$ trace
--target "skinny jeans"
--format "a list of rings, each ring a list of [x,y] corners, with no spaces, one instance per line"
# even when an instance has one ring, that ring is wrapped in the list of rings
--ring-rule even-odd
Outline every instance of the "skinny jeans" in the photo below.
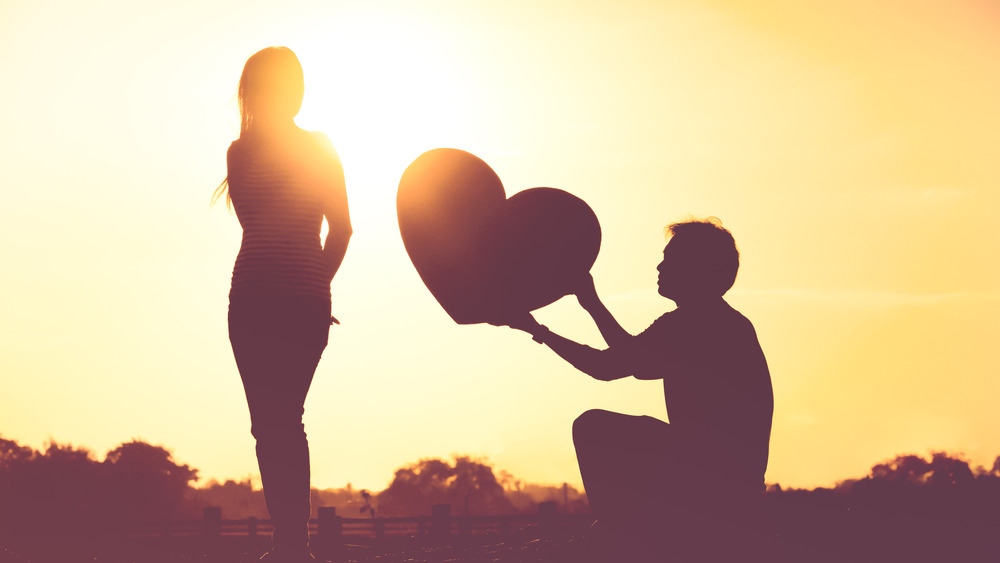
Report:
[[[288,551],[308,550],[308,522],[310,515],[310,475],[308,443],[303,422],[304,402],[320,358],[328,342],[331,309],[329,300],[305,296],[273,294],[231,295],[228,319],[230,340],[245,392],[251,420],[251,432],[256,441],[256,453],[267,508],[274,526],[274,545]]]

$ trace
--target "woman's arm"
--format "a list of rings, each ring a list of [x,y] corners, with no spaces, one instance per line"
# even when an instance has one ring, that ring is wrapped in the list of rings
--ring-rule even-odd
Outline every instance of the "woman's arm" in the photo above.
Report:
[[[327,270],[328,277],[332,281],[338,271],[345,257],[350,238],[353,232],[348,223],[346,231],[341,230],[335,235],[334,222],[327,216],[328,223],[330,228],[324,243],[323,252],[323,257]]]
[[[339,201],[327,209],[324,214],[328,224],[328,232],[323,245],[323,257],[329,279],[332,280],[338,271],[344,259],[353,231],[350,220],[346,195],[346,191],[343,187],[343,175],[341,171],[340,176],[341,187]]]
[[[324,215],[328,224],[328,231],[323,246],[323,258],[330,281],[334,278],[344,259],[353,231],[350,218],[344,172],[338,155],[325,135],[316,134],[323,152],[323,163]]]

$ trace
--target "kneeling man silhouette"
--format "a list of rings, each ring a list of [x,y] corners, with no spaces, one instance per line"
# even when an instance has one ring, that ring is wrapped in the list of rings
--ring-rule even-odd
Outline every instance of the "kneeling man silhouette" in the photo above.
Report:
[[[740,258],[733,237],[715,218],[671,224],[667,229],[670,236],[658,268],[658,294],[675,302],[677,308],[659,317],[649,328],[634,337],[623,329],[599,298],[589,274],[575,293],[581,306],[591,315],[609,347],[600,351],[555,334],[526,313],[499,323],[528,333],[579,370],[605,382],[630,376],[646,380],[662,379],[669,423],[647,416],[632,416],[601,410],[588,410],[574,421],[573,436],[583,482],[601,534],[614,559],[700,561],[755,560],[763,544],[758,527],[773,410],[773,394],[768,368],[752,323],[722,298],[735,281]]]

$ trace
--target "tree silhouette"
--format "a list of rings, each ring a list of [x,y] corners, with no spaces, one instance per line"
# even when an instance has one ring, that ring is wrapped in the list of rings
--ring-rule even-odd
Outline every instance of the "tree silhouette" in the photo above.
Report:
[[[88,449],[50,442],[44,452],[35,451],[10,440],[0,439],[0,520],[7,529],[58,532],[87,532],[138,519],[156,519],[173,517],[189,488],[189,482],[196,479],[196,472],[185,465],[176,465],[165,449],[138,441],[128,442],[110,452],[103,463],[95,460]]]
[[[791,553],[787,560],[812,560],[817,557],[817,549],[838,555],[833,560],[858,561],[993,561],[1000,550],[1000,537],[991,531],[1000,519],[1000,477],[992,469],[978,468],[973,470],[961,455],[935,452],[928,458],[910,454],[901,455],[873,466],[867,477],[842,482],[834,489],[820,488],[808,490],[769,488],[766,499],[770,514]]]
[[[163,448],[135,440],[123,444],[108,453],[103,464],[105,474],[109,481],[108,493],[116,515],[123,520],[164,518],[176,516],[191,481],[197,481],[197,470],[173,462],[171,454]]]
[[[912,486],[920,486],[943,487],[964,485],[972,482],[975,478],[971,469],[966,461],[952,457],[943,452],[934,452],[930,461],[915,455],[897,456],[894,460],[876,465],[872,468],[870,478],[874,481],[880,481]]]
[[[5,440],[2,470],[3,491],[0,495],[5,502],[0,503],[3,521],[13,529],[45,529],[65,530],[73,528],[89,529],[97,525],[107,514],[100,468],[87,449],[50,442],[44,452],[38,452]]]
[[[390,486],[377,496],[380,513],[390,516],[409,516],[429,514],[431,505],[439,504],[450,504],[454,514],[505,514],[514,512],[513,506],[506,496],[503,486],[497,481],[492,468],[480,460],[465,456],[454,458],[454,466],[439,459],[426,459],[397,470]]]

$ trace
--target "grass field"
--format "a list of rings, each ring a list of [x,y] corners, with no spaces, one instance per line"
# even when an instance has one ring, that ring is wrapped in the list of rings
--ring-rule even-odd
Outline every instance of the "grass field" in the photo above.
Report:
[[[920,525],[892,526],[885,522],[868,521],[851,527],[823,528],[812,518],[799,518],[796,527],[787,526],[775,538],[773,549],[767,558],[744,558],[740,563],[891,563],[899,561],[909,563],[995,563],[1000,560],[1000,522],[943,520]],[[623,554],[602,552],[591,530],[578,528],[554,530],[542,536],[534,527],[507,534],[453,535],[442,539],[404,537],[365,540],[328,547],[314,540],[313,550],[320,563],[624,563],[631,559]],[[224,536],[208,538],[200,536],[147,537],[90,537],[84,536],[32,537],[0,534],[0,563],[179,563],[183,562],[252,563],[269,548],[270,539],[265,536]]]
[[[130,539],[126,538],[50,538],[20,538],[7,541],[0,551],[0,563],[178,563],[183,562],[252,563],[270,546],[267,538],[228,537],[208,539],[187,537]],[[460,562],[481,563],[570,561],[583,563],[596,562],[586,538],[578,533],[547,537],[509,536],[504,539],[484,537],[439,544],[408,539],[388,540],[369,545],[347,544],[325,549],[321,546],[313,546],[318,561],[344,563],[426,563]]]

